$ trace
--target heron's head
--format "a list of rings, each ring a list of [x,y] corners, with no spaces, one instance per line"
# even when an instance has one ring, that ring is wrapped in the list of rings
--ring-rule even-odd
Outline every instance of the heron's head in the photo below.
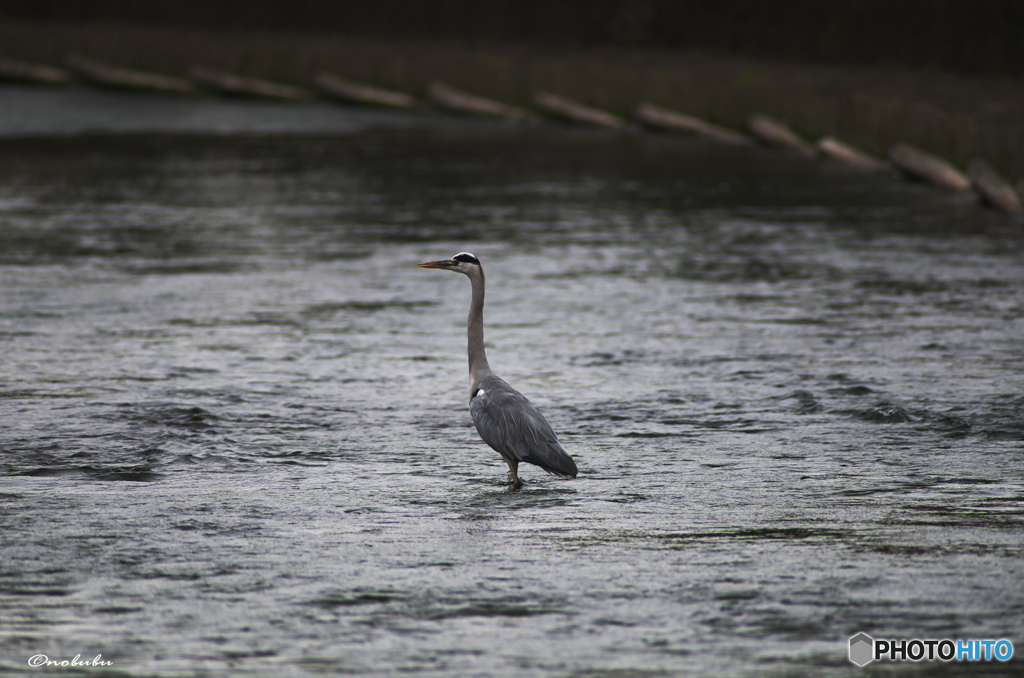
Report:
[[[467,252],[461,252],[447,260],[424,262],[417,265],[422,268],[435,268],[456,271],[468,275],[472,272],[482,270],[480,262],[476,256]]]

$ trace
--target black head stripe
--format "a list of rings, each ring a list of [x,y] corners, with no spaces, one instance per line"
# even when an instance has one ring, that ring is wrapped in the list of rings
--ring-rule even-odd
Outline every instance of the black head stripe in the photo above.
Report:
[[[455,261],[480,265],[479,261],[475,255],[466,252],[462,252],[451,258]]]

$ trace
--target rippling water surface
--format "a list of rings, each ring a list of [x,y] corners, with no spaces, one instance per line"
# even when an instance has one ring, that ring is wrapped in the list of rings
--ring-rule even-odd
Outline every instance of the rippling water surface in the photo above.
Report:
[[[0,139],[0,668],[19,675],[37,652],[58,660],[100,653],[114,665],[87,675],[147,676],[477,675],[484,676],[861,675],[845,658],[848,637],[1011,638],[1024,653],[1024,243],[1021,225],[976,207],[967,197],[768,151],[722,148],[684,139],[539,128],[404,126],[329,135],[112,135]],[[478,254],[488,273],[486,332],[491,367],[540,406],[581,468],[579,478],[566,482],[525,466],[523,491],[510,491],[501,458],[480,441],[468,415],[464,324],[470,289],[464,277],[414,266],[464,250]],[[903,665],[906,671],[1016,673],[1011,665]]]

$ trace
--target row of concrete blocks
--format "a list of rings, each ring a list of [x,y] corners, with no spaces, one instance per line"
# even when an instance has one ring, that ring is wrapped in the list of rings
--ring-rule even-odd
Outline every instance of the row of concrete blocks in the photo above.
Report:
[[[976,159],[969,163],[965,175],[947,161],[906,144],[896,144],[885,160],[872,156],[833,137],[826,136],[811,144],[780,122],[763,115],[752,115],[747,124],[749,136],[679,112],[644,103],[633,112],[634,120],[646,127],[666,131],[692,133],[728,144],[752,144],[757,142],[787,148],[810,158],[821,153],[846,163],[870,170],[898,170],[904,174],[952,190],[976,190],[985,203],[1012,214],[1024,214],[1020,195],[1024,193],[1024,177],[1016,190],[984,160]],[[205,89],[227,94],[293,101],[311,100],[320,94],[354,103],[409,109],[421,107],[425,103],[410,95],[351,81],[335,74],[320,72],[314,80],[317,91],[233,74],[201,66],[192,67],[188,79],[121,68],[79,55],[70,55],[66,69],[0,58],[0,78],[54,84],[70,83],[75,75],[95,85],[184,94],[200,93]],[[427,99],[431,104],[450,111],[526,121],[538,119],[536,112],[462,91],[442,82],[433,82],[427,88]],[[632,126],[626,119],[553,93],[537,92],[532,102],[538,112],[567,121],[615,129],[625,129]]]

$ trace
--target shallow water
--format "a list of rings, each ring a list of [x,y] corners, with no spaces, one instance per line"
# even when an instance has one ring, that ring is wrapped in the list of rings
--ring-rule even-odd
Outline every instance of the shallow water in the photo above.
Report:
[[[114,665],[86,675],[166,676],[463,675],[487,676],[862,675],[846,659],[847,638],[861,631],[883,638],[1010,638],[1021,649],[1024,610],[1024,248],[1021,224],[925,186],[756,149],[733,149],[665,137],[481,125],[418,125],[413,117],[401,124],[357,126],[345,134],[179,136],[164,134],[0,139],[0,610],[0,668],[19,675],[37,652],[58,660],[100,653]],[[464,277],[414,266],[464,250],[480,255],[488,274],[487,339],[491,367],[540,406],[581,468],[570,482],[524,466],[525,489],[511,492],[500,457],[480,442],[468,415],[464,325],[470,290]],[[1013,675],[1014,664],[872,666],[876,675],[897,669]]]

